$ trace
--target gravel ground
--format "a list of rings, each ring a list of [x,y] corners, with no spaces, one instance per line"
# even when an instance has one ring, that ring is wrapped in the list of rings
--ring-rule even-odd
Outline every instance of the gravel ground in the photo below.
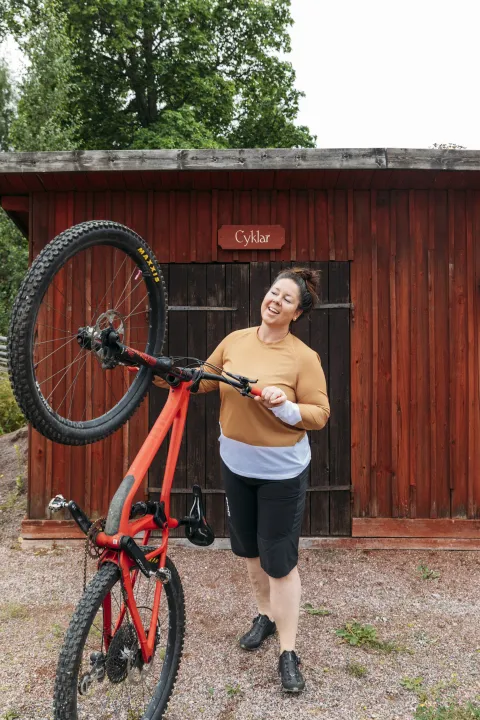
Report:
[[[227,551],[172,547],[170,552],[183,580],[187,607],[187,636],[179,675],[166,717],[170,720],[262,720],[322,718],[326,720],[410,720],[420,701],[480,701],[480,635],[478,626],[480,557],[476,552],[336,551],[301,551],[299,566],[303,582],[303,604],[327,608],[331,614],[320,617],[301,611],[298,645],[308,689],[298,697],[282,695],[276,673],[278,650],[276,637],[254,654],[239,650],[236,639],[247,629],[256,611],[248,590],[244,565]],[[0,461],[4,476],[0,480],[0,527],[5,569],[0,578],[0,720],[44,720],[51,718],[51,698],[57,659],[64,631],[82,590],[82,552],[81,548],[24,549],[18,540],[23,498],[10,502],[15,489],[16,465],[13,444],[24,448],[25,438],[0,437]],[[388,653],[346,645],[336,635],[334,631],[353,619],[374,625],[380,639],[395,641],[398,650]],[[423,580],[417,567],[422,564],[440,573],[437,579]],[[351,675],[352,662],[360,664],[366,674],[362,678]],[[417,692],[402,687],[402,679],[416,680]]]

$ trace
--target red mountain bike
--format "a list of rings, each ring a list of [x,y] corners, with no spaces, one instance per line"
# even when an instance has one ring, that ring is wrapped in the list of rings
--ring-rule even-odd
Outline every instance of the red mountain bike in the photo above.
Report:
[[[79,224],[59,235],[37,256],[21,286],[15,302],[9,334],[9,372],[16,399],[31,425],[51,441],[78,446],[101,440],[120,428],[131,417],[145,396],[154,374],[162,376],[170,386],[167,402],[112,499],[106,520],[93,523],[75,501],[57,495],[49,504],[50,511],[67,510],[99,554],[98,570],[82,597],[70,622],[58,663],[54,699],[54,720],[100,719],[131,720],[158,720],[164,713],[175,682],[182,653],[185,622],[184,595],[179,575],[167,553],[170,530],[184,525],[187,537],[195,544],[207,546],[215,539],[205,517],[201,488],[194,484],[191,514],[178,520],[170,516],[170,494],[190,397],[204,377],[227,383],[246,396],[261,394],[248,378],[224,373],[218,367],[210,374],[200,359],[161,357],[167,319],[167,301],[161,270],[150,248],[137,234],[122,225],[104,221]],[[135,497],[158,450],[171,428],[171,434],[160,499],[135,502]],[[161,537],[158,545],[149,542],[153,531]],[[139,545],[134,539],[143,534]]]

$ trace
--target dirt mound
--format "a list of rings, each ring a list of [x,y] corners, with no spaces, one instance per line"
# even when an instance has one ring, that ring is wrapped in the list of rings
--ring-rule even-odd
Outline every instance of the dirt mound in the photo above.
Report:
[[[28,428],[24,427],[14,432],[0,436],[0,538],[18,537],[21,522],[26,510],[27,460],[28,442]]]

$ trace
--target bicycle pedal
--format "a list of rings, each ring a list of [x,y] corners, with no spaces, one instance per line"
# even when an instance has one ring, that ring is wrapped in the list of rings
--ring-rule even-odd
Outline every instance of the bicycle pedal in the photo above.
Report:
[[[168,568],[164,567],[156,570],[154,574],[155,579],[163,584],[167,584],[171,579],[171,572]]]
[[[62,494],[58,494],[51,500],[48,506],[49,510],[54,513],[59,511],[67,507],[69,503]]]

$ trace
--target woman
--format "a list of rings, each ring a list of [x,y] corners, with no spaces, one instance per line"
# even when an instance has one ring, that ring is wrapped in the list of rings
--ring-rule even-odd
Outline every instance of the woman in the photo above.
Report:
[[[220,450],[232,549],[236,555],[246,558],[247,570],[259,612],[251,628],[240,640],[240,646],[248,651],[258,648],[268,636],[278,631],[280,643],[279,673],[284,691],[295,692],[303,690],[305,683],[299,668],[300,662],[295,650],[301,591],[301,585],[297,567],[299,539],[305,502],[311,453],[306,431],[324,428],[330,412],[325,379],[318,354],[289,332],[291,324],[310,312],[317,300],[318,273],[306,268],[294,268],[280,272],[261,304],[261,326],[234,331],[224,339],[209,358],[208,363],[231,372],[257,379],[263,394],[252,402],[227,385],[205,380],[200,384],[199,393],[220,388]],[[157,378],[154,382],[165,388],[165,382]]]

